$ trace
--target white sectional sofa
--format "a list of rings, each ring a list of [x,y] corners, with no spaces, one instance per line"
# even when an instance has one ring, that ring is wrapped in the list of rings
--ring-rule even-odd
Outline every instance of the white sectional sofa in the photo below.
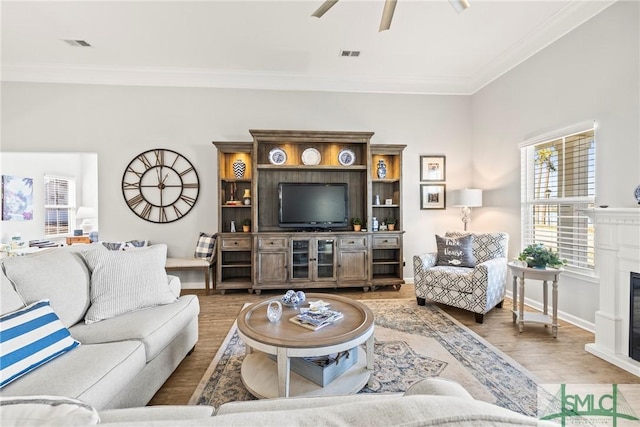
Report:
[[[40,395],[64,396],[79,399],[98,409],[138,407],[146,405],[183,359],[194,347],[198,339],[198,323],[199,305],[198,298],[193,295],[180,296],[180,282],[177,277],[167,276],[164,268],[166,257],[166,245],[157,245],[125,252],[110,251],[98,244],[57,248],[26,256],[2,259],[0,306],[2,317],[36,301],[49,300],[50,306],[71,335],[80,345],[5,385],[0,391],[0,397]],[[90,315],[99,319],[109,315],[115,304],[110,299],[94,305],[109,292],[125,299],[118,304],[129,304],[125,313],[87,324],[84,319]],[[145,282],[147,287],[138,293],[138,282]],[[97,279],[102,281],[96,295]],[[136,302],[136,298],[148,301]]]
[[[298,398],[282,398],[228,403],[216,408],[208,406],[163,406],[97,411],[79,402],[71,402],[63,407],[55,398],[49,399],[18,401],[0,399],[0,421],[3,426],[19,425],[16,421],[22,421],[24,425],[71,425],[138,426],[275,426],[279,427],[290,426],[430,426],[472,427],[497,426],[556,426],[557,424],[522,415],[486,402],[476,400],[459,384],[447,380],[431,378],[415,383],[403,394],[361,394],[345,396]]]

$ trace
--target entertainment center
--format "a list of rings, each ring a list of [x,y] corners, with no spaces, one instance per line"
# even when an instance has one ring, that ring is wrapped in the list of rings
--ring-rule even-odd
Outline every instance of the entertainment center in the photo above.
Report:
[[[229,289],[246,289],[250,292],[260,293],[262,289],[361,287],[366,291],[375,286],[395,286],[398,290],[403,283],[402,222],[402,155],[405,145],[371,144],[372,132],[267,130],[250,130],[253,142],[214,141],[218,156],[218,233],[215,287],[223,293]],[[353,231],[352,218],[362,218],[363,227],[372,226],[374,217],[380,225],[390,218],[395,219],[395,230]],[[380,162],[386,166],[386,173],[379,177],[376,167]],[[250,232],[240,232],[240,224],[251,224]]]

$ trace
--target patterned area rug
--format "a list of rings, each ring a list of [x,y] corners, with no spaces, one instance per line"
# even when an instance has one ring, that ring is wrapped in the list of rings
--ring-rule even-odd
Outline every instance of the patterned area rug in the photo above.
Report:
[[[373,310],[375,317],[375,333],[374,372],[368,384],[360,393],[376,393],[403,392],[413,383],[427,377],[441,377],[451,379],[461,384],[477,399],[493,403],[520,413],[535,416],[537,405],[537,384],[531,373],[486,341],[434,305],[419,306],[412,300],[366,300],[362,302]],[[244,387],[240,377],[240,369],[245,353],[244,345],[238,336],[235,323],[190,400],[189,404],[203,404],[217,407],[226,402],[255,399]]]

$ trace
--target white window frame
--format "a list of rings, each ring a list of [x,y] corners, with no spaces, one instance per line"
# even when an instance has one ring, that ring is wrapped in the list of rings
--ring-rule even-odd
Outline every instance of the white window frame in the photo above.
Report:
[[[59,176],[46,174],[43,179],[44,195],[44,221],[45,237],[49,237],[53,238],[58,237],[62,237],[72,235],[75,228],[76,218],[76,179],[72,177]],[[67,184],[68,198],[68,204],[48,204],[47,195],[48,189],[47,180],[52,180],[65,181]],[[54,234],[48,231],[50,227],[46,224],[49,217],[49,210],[66,209],[67,211],[67,216],[68,230],[64,232],[57,226]]]
[[[586,278],[596,279],[595,240],[595,226],[591,220],[584,211],[593,208],[595,203],[595,188],[594,195],[574,197],[554,197],[547,200],[535,198],[535,179],[534,175],[535,167],[535,147],[550,142],[567,138],[585,132],[593,131],[594,144],[597,144],[596,121],[589,121],[580,123],[537,136],[518,145],[521,150],[521,225],[522,247],[539,242],[534,240],[534,217],[533,210],[534,206],[546,205],[559,207],[563,206],[573,210],[572,217],[582,224],[586,224],[586,243],[574,244],[567,244],[563,247],[573,246],[574,251],[578,250],[587,255],[588,259],[593,261],[593,265],[579,265],[578,257],[572,259],[570,250],[563,248],[558,237],[555,243],[561,247],[559,251],[560,257],[568,260],[568,264],[564,267],[567,273]],[[576,235],[571,234],[572,239],[579,234],[576,230]],[[551,248],[558,251],[558,246]],[[597,162],[597,153],[594,161]],[[594,187],[596,178],[594,174]]]

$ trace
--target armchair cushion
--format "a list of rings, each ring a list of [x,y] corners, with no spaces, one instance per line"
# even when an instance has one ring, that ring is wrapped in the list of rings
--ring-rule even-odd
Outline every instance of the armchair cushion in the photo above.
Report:
[[[440,266],[467,267],[473,268],[476,264],[475,258],[472,251],[473,235],[469,234],[458,237],[451,237],[447,236],[443,237],[436,235],[436,240],[438,252],[437,257],[437,265]]]

